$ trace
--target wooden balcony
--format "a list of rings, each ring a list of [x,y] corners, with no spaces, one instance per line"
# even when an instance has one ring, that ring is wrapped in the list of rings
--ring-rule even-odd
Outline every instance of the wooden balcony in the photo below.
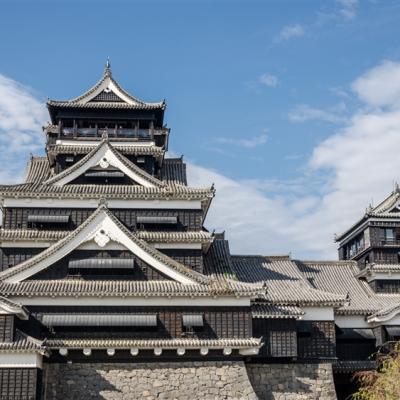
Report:
[[[137,139],[144,140],[152,140],[154,137],[154,129],[126,129],[104,128],[69,128],[65,127],[60,130],[58,135],[58,139],[83,138],[102,138],[106,137],[115,138]]]

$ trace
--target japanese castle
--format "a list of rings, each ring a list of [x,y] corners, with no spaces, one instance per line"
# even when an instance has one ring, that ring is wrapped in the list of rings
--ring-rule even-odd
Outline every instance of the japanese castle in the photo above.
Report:
[[[380,205],[367,208],[365,215],[347,231],[337,237],[340,261],[300,261],[287,256],[232,255],[224,234],[208,232],[205,221],[215,193],[214,187],[192,187],[187,184],[186,167],[183,158],[166,158],[170,131],[164,123],[165,101],[149,103],[132,96],[115,81],[109,62],[98,84],[79,97],[67,101],[51,100],[47,102],[51,123],[44,127],[46,157],[31,157],[23,183],[0,186],[2,221],[0,234],[0,400],[48,399],[198,399],[296,399],[300,392],[307,399],[343,399],[354,389],[353,372],[376,368],[371,354],[388,342],[400,339],[400,189],[396,188]],[[299,384],[307,374],[307,384]]]

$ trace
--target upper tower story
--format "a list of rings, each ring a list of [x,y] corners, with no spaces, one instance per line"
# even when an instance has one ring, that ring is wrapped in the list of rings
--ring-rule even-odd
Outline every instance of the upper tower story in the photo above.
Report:
[[[106,138],[120,147],[124,146],[131,149],[131,161],[138,164],[150,173],[155,175],[161,167],[163,155],[168,148],[169,129],[164,125],[164,114],[166,107],[165,101],[152,103],[143,101],[133,96],[123,89],[113,77],[110,62],[107,61],[103,76],[92,88],[73,100],[48,100],[47,105],[51,121],[44,129],[46,136],[46,148],[49,160],[57,173],[69,167],[90,151],[97,144]]]
[[[362,218],[342,234],[336,236],[336,241],[339,242],[339,260],[356,260],[362,269],[372,263],[389,264],[400,264],[400,189],[397,184],[395,190],[388,197],[375,207],[369,206]]]
[[[361,269],[358,278],[366,280],[376,293],[400,293],[400,189],[397,184],[395,189],[388,197],[375,207],[368,207],[363,217],[342,234],[336,237],[336,241],[339,242],[339,260],[352,260],[357,261]]]

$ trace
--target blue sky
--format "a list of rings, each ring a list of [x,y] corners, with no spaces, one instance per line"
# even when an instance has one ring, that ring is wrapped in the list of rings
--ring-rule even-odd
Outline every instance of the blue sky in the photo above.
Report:
[[[390,192],[393,180],[399,179],[396,167],[398,162],[387,158],[386,150],[400,143],[381,123],[368,138],[359,137],[358,118],[381,115],[397,104],[397,91],[383,102],[372,98],[382,90],[382,96],[388,96],[387,87],[396,88],[400,54],[399,35],[400,2],[387,0],[277,1],[43,1],[2,1],[0,32],[0,73],[3,78],[3,94],[10,92],[27,100],[23,109],[0,99],[0,133],[7,131],[0,140],[0,148],[7,149],[6,139],[12,130],[14,145],[3,156],[2,177],[6,180],[17,179],[30,151],[38,153],[43,137],[36,133],[45,114],[37,108],[48,98],[74,98],[95,83],[101,76],[106,58],[110,56],[114,76],[124,88],[140,98],[151,101],[167,98],[166,123],[172,128],[170,150],[176,154],[184,154],[190,164],[194,185],[215,181],[219,198],[209,217],[209,226],[219,229],[226,227],[234,252],[288,253],[307,258],[336,257],[333,232],[339,232],[361,215],[370,201],[377,202]],[[386,166],[370,171],[368,160],[382,141],[388,146],[378,154]],[[22,110],[32,117],[23,123],[17,112]],[[353,150],[347,158],[338,157],[342,149]],[[346,166],[349,159],[359,160],[359,164]],[[368,92],[370,80],[378,85]]]

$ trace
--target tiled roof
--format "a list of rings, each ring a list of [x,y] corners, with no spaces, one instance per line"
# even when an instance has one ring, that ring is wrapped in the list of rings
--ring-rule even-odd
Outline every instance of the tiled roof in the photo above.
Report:
[[[204,200],[207,204],[215,194],[214,188],[193,188],[182,185],[168,184],[164,187],[160,188],[148,188],[137,185],[107,185],[85,184],[71,184],[60,186],[45,185],[38,183],[25,183],[27,184],[7,185],[0,185],[0,196],[9,197],[9,196],[23,198],[58,198],[62,196],[65,198],[100,199],[104,198],[111,199],[117,198],[122,199],[193,199]]]
[[[163,156],[165,152],[164,148],[153,145],[120,145],[117,143],[113,143],[114,147],[122,154],[127,155],[144,155]],[[59,144],[49,146],[47,151],[56,154],[86,154],[93,150],[93,148],[98,145],[98,141],[94,141],[92,145],[63,145]]]
[[[199,297],[222,296],[243,296],[248,297],[261,296],[263,292],[259,285],[250,285],[228,282],[224,284],[213,282],[209,284],[183,284],[173,281],[166,280],[154,281],[134,281],[122,280],[124,281],[110,280],[105,281],[97,280],[93,281],[83,280],[62,279],[58,280],[27,280],[16,283],[8,283],[0,281],[0,292],[4,296],[43,296],[47,297],[84,296],[113,297],[163,297],[167,296],[178,297]]]
[[[25,334],[17,329],[15,333],[15,337],[13,342],[0,342],[0,352],[21,352],[30,353],[35,352],[44,355],[48,355],[48,352],[43,344],[43,341],[41,341]]]
[[[251,306],[251,310],[253,318],[272,319],[284,319],[293,318],[297,319],[302,318],[300,317],[306,313],[300,308],[295,306],[282,306],[276,305],[269,303],[253,303]]]
[[[110,151],[120,162],[137,176],[139,176],[153,185],[160,188],[166,185],[164,183],[148,173],[143,169],[139,167],[132,162],[123,155],[118,152],[110,143],[107,139],[100,141],[97,147],[93,148],[89,153],[80,160],[74,164],[70,167],[65,169],[57,175],[53,176],[44,182],[45,185],[52,185],[62,179],[68,176],[86,164],[100,151]]]
[[[120,349],[129,349],[133,348],[144,349],[150,349],[159,348],[166,349],[189,348],[199,349],[202,348],[215,349],[232,348],[236,349],[256,347],[261,347],[261,339],[256,338],[234,339],[195,339],[183,338],[181,339],[74,339],[52,340],[46,340],[46,346],[51,349],[65,348],[74,349],[82,349],[86,348],[97,349],[113,348]]]
[[[88,227],[97,216],[103,213],[107,215],[118,227],[123,232],[137,245],[140,247],[153,257],[166,265],[170,268],[196,282],[201,283],[206,283],[210,280],[205,276],[180,263],[165,255],[139,238],[131,232],[116,218],[112,212],[102,205],[84,222],[79,227],[73,231],[69,232],[67,236],[52,245],[40,253],[25,261],[13,267],[7,269],[0,273],[0,280],[7,279],[23,271],[28,270],[43,260],[56,253],[70,242],[82,231]]]
[[[339,314],[352,314],[367,315],[375,312],[389,305],[400,301],[400,295],[384,295],[376,294],[366,282],[356,277],[360,270],[355,262],[351,261],[335,261],[331,262],[317,261],[295,261],[299,269],[313,286],[320,290],[332,293],[343,295],[348,297],[348,302],[336,311]]]
[[[235,280],[238,280],[236,273],[233,269],[232,264],[228,241],[216,238],[213,242],[208,252],[204,257],[204,270],[205,274],[214,277],[215,279],[228,278]]]
[[[104,213],[117,225],[119,229],[137,245],[154,258],[160,261],[176,272],[197,283],[193,285],[170,285],[165,287],[161,286],[164,282],[127,282],[123,284],[113,281],[108,282],[96,281],[97,282],[60,280],[52,281],[25,281],[17,283],[9,283],[1,282],[0,287],[0,293],[6,295],[32,293],[45,295],[46,291],[50,295],[57,292],[61,295],[71,295],[75,293],[86,295],[108,292],[112,295],[117,295],[119,286],[125,296],[131,292],[140,295],[163,295],[167,293],[187,293],[179,286],[187,286],[190,293],[197,292],[204,295],[208,294],[243,295],[253,297],[258,295],[262,296],[265,292],[261,284],[248,284],[229,279],[225,276],[209,276],[201,274],[165,255],[132,233],[104,206],[100,206],[90,217],[75,230],[70,232],[62,239],[40,253],[25,261],[0,273],[0,280],[7,280],[18,274],[31,268],[59,251],[71,241],[83,230],[87,228],[96,217]],[[153,294],[154,290],[162,292]]]
[[[166,106],[165,101],[153,103],[144,102],[133,96],[120,87],[118,83],[113,79],[110,70],[107,68],[102,78],[90,89],[78,97],[72,100],[62,101],[52,100],[48,100],[47,104],[49,107],[88,108],[118,108],[131,109],[150,110],[157,109],[164,110]],[[113,92],[116,96],[114,99],[110,98],[111,101],[96,101],[106,89],[108,93]]]
[[[42,182],[50,177],[51,172],[49,164],[47,157],[32,157],[28,164],[27,172],[25,182]]]
[[[287,258],[271,258],[260,256],[232,256],[232,262],[233,268],[239,280],[246,282],[265,282],[267,289],[267,294],[266,299],[277,305],[326,305],[339,306],[343,304],[345,300],[345,295],[329,293],[313,288],[300,272],[295,262]]]
[[[369,316],[368,319],[369,322],[374,322],[375,318],[380,320],[391,315],[392,314],[394,315],[399,313],[400,311],[400,294],[395,301],[391,304],[381,309],[377,312]]]
[[[174,182],[179,183],[177,184],[187,185],[186,169],[186,165],[181,158],[165,158],[162,165],[161,174],[163,180]]]
[[[212,238],[211,234],[205,231],[186,231],[182,232],[166,231],[137,231],[136,234],[139,238],[149,242],[176,243],[202,243],[211,242]],[[39,241],[56,241],[61,239],[68,235],[70,231],[56,231],[46,230],[24,229],[0,229],[0,241],[24,241],[28,240]]]
[[[72,108],[80,108],[103,109],[121,109],[144,110],[150,110],[159,109],[164,110],[166,106],[164,102],[157,103],[151,104],[129,104],[122,102],[89,102],[84,104],[76,103],[78,102],[47,100],[47,105],[51,107]]]
[[[27,309],[21,304],[15,302],[3,296],[0,296],[0,309],[4,312],[8,314],[12,314],[17,315],[20,319],[24,319],[25,320],[29,318],[29,313]]]
[[[358,221],[345,231],[339,235],[336,236],[335,240],[340,241],[346,236],[354,229],[360,225],[370,217],[381,218],[400,218],[400,209],[395,208],[396,204],[400,203],[400,190],[398,186],[390,195],[379,204],[374,207],[368,207],[364,215]]]

